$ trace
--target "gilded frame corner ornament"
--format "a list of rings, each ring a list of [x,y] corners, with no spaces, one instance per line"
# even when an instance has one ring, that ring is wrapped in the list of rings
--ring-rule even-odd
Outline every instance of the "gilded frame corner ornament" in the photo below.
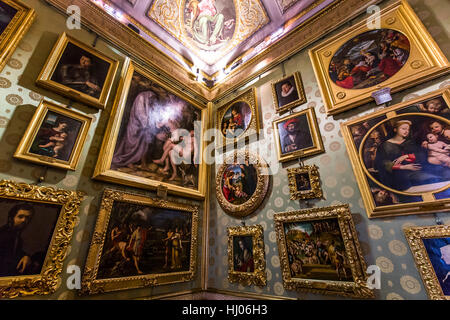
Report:
[[[33,295],[46,295],[54,293],[57,289],[61,280],[61,274],[63,270],[63,263],[66,257],[68,248],[72,237],[76,219],[79,213],[80,206],[85,196],[84,192],[56,189],[51,187],[34,185],[5,180],[0,180],[0,198],[23,201],[60,205],[61,209],[53,233],[40,274],[36,275],[5,277],[0,278],[0,299],[4,298],[8,299]]]
[[[151,287],[183,282],[193,281],[197,268],[199,208],[200,207],[196,206],[168,200],[156,199],[146,196],[119,191],[111,189],[105,189],[103,195],[95,228],[93,237],[89,249],[82,281],[80,295],[90,295],[122,290]],[[156,208],[184,211],[192,214],[191,238],[189,266],[189,271],[183,271],[167,273],[138,275],[104,279],[97,279],[101,259],[114,202],[119,202],[143,205]]]
[[[225,158],[224,164],[221,165],[216,175],[216,196],[219,204],[225,213],[237,218],[243,218],[253,213],[260,206],[267,194],[269,186],[269,179],[268,164],[257,154],[246,151],[237,151]],[[253,194],[245,203],[238,205],[233,204],[228,201],[223,194],[222,187],[222,182],[223,176],[228,166],[236,163],[241,164],[247,162],[250,164],[254,165],[257,173],[257,181],[256,188]]]
[[[441,287],[423,242],[423,239],[430,238],[435,238],[450,237],[450,225],[437,225],[435,226],[405,227],[404,229],[405,236],[408,242],[416,264],[416,268],[418,269],[429,297],[434,300],[450,300],[450,295],[445,295]]]
[[[370,120],[385,116],[386,119],[378,121],[377,125],[388,121],[392,121],[399,117],[403,117],[419,115],[427,115],[427,113],[405,113],[401,110],[435,98],[442,98],[450,109],[450,88],[444,88],[429,93],[414,99],[406,101],[354,119],[341,124],[341,131],[357,182],[368,217],[373,218],[414,214],[419,214],[450,210],[448,206],[450,202],[450,198],[437,198],[436,195],[440,192],[450,188],[450,184],[445,187],[438,190],[420,193],[419,194],[402,192],[377,183],[377,187],[384,189],[395,194],[399,194],[405,196],[420,196],[423,200],[414,202],[396,203],[385,205],[377,205],[374,199],[369,183],[374,181],[373,175],[368,175],[369,172],[363,162],[362,151],[363,142],[369,137],[370,131],[365,135],[360,147],[356,147],[352,132],[352,127]],[[449,124],[449,120],[435,115],[428,116],[443,122]]]
[[[300,73],[298,71],[286,76],[272,83],[271,83],[273,99],[275,110],[278,113],[283,113],[292,109],[307,102],[307,98],[306,97],[302,80]],[[294,77],[295,87],[298,93],[299,98],[298,99],[287,104],[283,106],[279,107],[279,101],[276,89],[276,84],[277,84],[293,76]]]
[[[359,242],[355,226],[348,205],[333,206],[320,208],[306,209],[290,212],[283,212],[274,215],[275,227],[282,272],[283,284],[286,289],[329,295],[339,295],[357,298],[374,298],[373,290],[368,287],[367,282],[366,265]],[[293,278],[291,274],[286,243],[286,237],[284,227],[285,223],[314,221],[334,218],[338,220],[339,226],[353,277],[353,281],[339,281],[308,279]]]
[[[21,140],[17,149],[14,155],[15,158],[32,162],[43,165],[74,171],[77,166],[93,119],[91,116],[83,114],[46,100],[42,99],[24,135]],[[45,118],[49,111],[80,121],[82,124],[72,150],[71,155],[68,161],[61,160],[46,156],[36,154],[29,152],[32,144]]]
[[[7,62],[14,52],[23,37],[31,26],[36,16],[35,10],[32,8],[25,5],[22,1],[16,0],[2,0],[2,2],[9,6],[13,8],[17,11],[15,15],[6,28],[0,35],[0,72],[2,71]]]
[[[259,108],[257,98],[256,88],[253,87],[238,96],[217,109],[216,112],[216,129],[219,133],[216,138],[216,149],[222,149],[237,142],[239,143],[243,141],[248,137],[248,138],[259,135],[260,125],[260,121]],[[247,128],[237,137],[229,138],[224,135],[222,129],[222,120],[228,110],[234,105],[240,102],[246,103],[250,108],[252,114],[251,119]]]
[[[119,66],[119,61],[108,57],[94,48],[79,41],[63,32],[59,37],[50,54],[36,81],[37,85],[46,89],[50,90],[67,97],[97,108],[101,109],[105,108],[112,90],[113,82]],[[63,84],[57,82],[51,79],[69,43],[110,64],[100,96],[96,98],[84,93],[71,88]]]
[[[310,107],[306,109],[299,112],[294,113],[285,117],[273,121],[273,133],[278,157],[278,161],[285,162],[293,160],[299,158],[306,157],[314,155],[321,153],[325,151],[317,119],[314,108]],[[282,148],[280,140],[280,132],[278,126],[279,123],[286,121],[290,119],[298,117],[303,115],[306,115],[308,122],[309,132],[312,139],[313,145],[310,147],[287,153],[283,155],[282,152]]]
[[[296,200],[315,199],[323,197],[323,193],[320,182],[320,177],[317,165],[313,165],[311,166],[305,166],[298,168],[293,168],[287,169],[288,173],[288,177],[290,193],[290,200]],[[309,178],[309,183],[311,188],[308,190],[299,191],[298,188],[296,177],[299,174],[308,174]]]
[[[246,286],[255,285],[262,287],[267,284],[264,238],[264,231],[262,225],[254,225],[252,226],[245,226],[229,227],[227,228],[228,242],[228,281],[231,283],[238,283]],[[244,236],[251,236],[253,249],[252,256],[254,264],[254,272],[242,272],[234,270],[234,258],[233,241],[234,237],[242,237]]]
[[[400,32],[406,36],[410,42],[410,49],[409,58],[399,71],[386,80],[376,85],[362,89],[347,89],[339,86],[330,79],[328,68],[335,52],[349,40],[369,30],[365,20],[320,43],[308,51],[328,115],[334,115],[372,101],[371,93],[385,87],[391,88],[393,92],[397,92],[448,73],[450,69],[450,64],[438,46],[406,0],[402,0],[389,5],[380,12],[381,29],[390,29]]]

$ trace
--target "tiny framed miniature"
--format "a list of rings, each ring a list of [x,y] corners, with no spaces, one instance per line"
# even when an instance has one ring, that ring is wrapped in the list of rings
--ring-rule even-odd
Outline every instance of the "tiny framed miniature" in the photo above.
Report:
[[[281,113],[289,110],[299,105],[306,103],[307,101],[302,82],[301,77],[299,72],[296,72],[272,83],[272,91],[274,102],[275,109],[277,113]]]
[[[20,41],[28,30],[35,19],[36,14],[34,10],[26,5],[22,1],[16,0],[0,0],[0,72],[1,72],[9,59],[14,52]]]
[[[220,206],[226,213],[234,217],[243,218],[253,213],[260,205],[263,201],[267,193],[269,185],[269,176],[267,163],[257,154],[247,151],[238,151],[228,156],[218,170],[216,177],[216,196]]]
[[[267,282],[266,271],[265,253],[264,238],[263,240],[264,232],[262,225],[256,225],[252,226],[227,227],[228,241],[228,280],[232,283],[236,282],[240,284],[248,286],[250,285],[265,286]]]
[[[312,108],[308,108],[306,109],[277,120],[273,121],[273,132],[279,161],[284,162],[296,159],[302,157],[312,156],[313,155],[324,152],[324,148],[320,131],[314,109]]]
[[[239,141],[243,141],[247,138],[253,137],[259,134],[260,127],[259,110],[257,101],[256,88],[251,88],[232,100],[217,109],[216,114],[216,129],[220,131],[216,138],[216,149],[220,149]]]
[[[373,19],[379,19],[381,26],[376,29],[369,29],[370,25],[366,19],[317,45],[309,51],[315,73],[328,115],[334,115],[373,100],[370,94],[383,88],[390,88],[392,92],[400,91],[450,72],[450,64],[423,24],[406,1],[402,0],[389,5],[379,12],[379,17]]]
[[[104,54],[64,33],[63,32],[57,41],[53,49],[36,81],[37,85],[50,90],[67,97],[97,108],[103,109],[106,105],[111,91],[114,78],[118,68],[119,62],[104,55]]]
[[[284,287],[289,290],[296,290],[322,294],[332,294],[360,298],[374,298],[373,292],[367,285],[366,264],[363,257],[351,213],[347,205],[334,206],[279,213],[274,215],[275,227],[281,264]]]
[[[14,155],[15,158],[49,166],[70,170],[75,170],[78,164],[87,135],[92,121],[92,117],[75,111],[48,101],[42,100],[37,109]]]
[[[450,89],[442,89],[427,94],[418,98],[397,104],[341,124],[341,130],[358,184],[367,213],[370,218],[401,215],[449,211],[450,191]]]
[[[299,168],[295,168],[287,169],[288,173],[289,186],[290,190],[290,200],[301,200],[322,198],[323,194],[320,182],[320,178],[319,174],[318,167],[314,165],[310,166],[304,166]]]
[[[115,190],[105,189],[94,233],[89,250],[82,282],[81,293],[86,294],[93,294],[128,289],[150,287],[167,284],[191,281],[194,277],[197,266],[197,250],[199,207],[168,200],[154,199],[146,196],[133,194]]]
[[[411,251],[415,260],[416,266],[422,278],[425,287],[430,298],[434,300],[450,300],[450,225],[437,225],[435,226],[409,227],[404,228],[405,236],[408,241]]]
[[[34,295],[46,295],[55,292],[60,283],[63,269],[63,262],[66,257],[81,202],[85,195],[81,192],[55,189],[51,187],[33,185],[4,180],[0,180],[0,298],[13,298]]]

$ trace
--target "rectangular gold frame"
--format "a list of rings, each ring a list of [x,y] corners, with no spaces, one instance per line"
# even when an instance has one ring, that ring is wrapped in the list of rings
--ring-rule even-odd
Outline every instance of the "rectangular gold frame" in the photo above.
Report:
[[[253,87],[238,96],[217,109],[216,112],[216,128],[218,131],[216,138],[216,149],[222,149],[228,145],[232,145],[237,142],[243,141],[247,138],[255,135],[259,136],[260,125],[260,121],[259,108],[257,98],[256,88]],[[237,102],[244,102],[248,104],[250,108],[252,113],[252,117],[248,127],[239,137],[235,138],[229,138],[225,137],[222,133],[221,122],[223,117],[230,107]]]
[[[317,165],[313,165],[311,166],[305,166],[298,168],[293,168],[287,169],[288,173],[288,177],[290,192],[290,200],[296,200],[315,199],[323,197],[323,192],[320,183],[320,177]],[[297,182],[295,176],[303,173],[308,173],[309,177],[309,181],[311,188],[310,190],[302,191],[298,191],[297,186]]]
[[[276,81],[271,84],[275,111],[278,113],[282,113],[287,111],[307,102],[307,99],[304,90],[302,79],[300,74],[298,71],[286,76]],[[278,107],[279,103],[277,94],[276,89],[276,84],[285,80],[294,75],[295,84],[299,97],[300,98],[296,100],[281,107]]]
[[[49,101],[41,100],[41,101],[23,137],[22,138],[16,151],[13,157],[23,160],[29,161],[43,165],[56,167],[58,168],[70,170],[76,170],[90,126],[93,119],[90,115],[85,115]],[[81,127],[69,160],[65,161],[45,156],[38,155],[28,152],[48,111],[52,111],[77,120],[83,123]]]
[[[325,151],[321,135],[314,108],[311,107],[301,111],[279,119],[273,121],[273,133],[277,151],[278,157],[278,161],[284,162],[303,157],[307,157],[321,153]],[[279,136],[278,123],[283,122],[289,119],[297,117],[302,114],[306,114],[308,119],[309,129],[313,143],[313,147],[306,148],[292,152],[286,155],[282,155],[282,150],[280,141]]]
[[[63,270],[63,262],[66,257],[81,202],[83,201],[85,194],[78,191],[72,191],[57,189],[50,187],[33,185],[5,180],[0,180],[0,198],[42,203],[61,205],[61,209],[46,255],[40,275],[5,277],[0,277],[0,298],[13,298],[32,295],[47,295],[55,292],[61,280],[61,274]]]
[[[421,202],[408,203],[398,204],[376,207],[374,203],[367,177],[359,160],[359,155],[354,143],[350,127],[355,124],[377,117],[381,115],[385,115],[389,118],[396,115],[395,111],[409,105],[412,105],[418,102],[426,100],[436,96],[442,96],[449,107],[450,105],[450,89],[440,89],[419,97],[415,99],[400,103],[352,120],[341,124],[341,130],[347,149],[348,154],[354,171],[368,217],[373,218],[391,216],[428,213],[439,211],[450,211],[450,199],[443,199],[437,200],[430,194],[423,194],[427,197]]]
[[[202,138],[206,129],[208,118],[208,110],[192,99],[188,96],[180,92],[158,78],[145,68],[128,59],[124,65],[121,79],[103,141],[93,176],[93,179],[101,180],[114,183],[122,184],[134,187],[152,190],[160,188],[167,188],[168,192],[177,195],[185,196],[197,199],[204,199],[206,190],[206,184],[200,183],[206,178],[207,168],[203,156],[207,144],[204,138],[200,145],[199,183],[198,189],[196,190],[150,179],[136,176],[122,172],[116,171],[110,169],[124,111],[126,104],[126,100],[133,74],[136,71],[152,80],[164,88],[182,98],[201,111],[202,123]]]
[[[399,91],[440,76],[449,72],[450,64],[423,24],[406,1],[402,0],[386,7],[380,13],[380,28],[394,29],[406,35],[411,44],[411,50],[407,63],[393,76],[376,86],[364,89],[347,89],[339,87],[328,76],[328,66],[336,51],[346,42],[359,34],[369,30],[367,24],[367,17],[359,23],[328,39],[309,50],[311,60],[328,115],[334,115],[363,104],[372,100],[371,96],[373,92],[385,87],[391,88],[393,93]]]
[[[187,282],[193,280],[197,267],[197,250],[199,207],[172,201],[151,198],[146,196],[128,193],[116,190],[109,189],[105,189],[102,200],[93,236],[89,250],[82,282],[81,294],[95,294],[120,290],[140,288],[171,284],[181,282]],[[190,267],[189,271],[177,272],[162,274],[151,274],[136,276],[98,280],[97,277],[100,260],[103,248],[107,236],[107,230],[114,202],[125,202],[149,206],[159,208],[184,211],[192,213],[191,246],[191,250]]]
[[[0,36],[0,72],[2,71],[5,65],[11,56],[14,52],[20,41],[28,30],[33,22],[35,18],[36,14],[34,10],[26,5],[20,1],[16,0],[0,0],[10,6],[14,8],[18,11],[7,27]]]
[[[436,276],[434,269],[422,240],[425,238],[435,238],[450,237],[450,225],[437,225],[435,226],[411,227],[404,228],[405,237],[408,241],[412,253],[418,270],[422,278],[425,287],[430,298],[434,300],[450,300],[450,296],[445,296]]]
[[[320,208],[306,209],[290,212],[285,212],[274,214],[275,227],[282,272],[283,282],[284,287],[289,290],[296,290],[321,294],[332,294],[358,298],[374,298],[374,293],[367,285],[366,264],[361,250],[353,220],[348,205],[340,205]],[[313,220],[331,219],[335,217],[338,221],[346,252],[351,265],[351,269],[354,280],[353,282],[345,281],[339,281],[298,279],[292,278],[290,270],[284,230],[284,223],[313,221]]]
[[[112,59],[95,49],[83,43],[68,35],[64,32],[60,36],[52,50],[45,64],[36,81],[37,85],[67,97],[78,101],[97,108],[104,109],[106,106],[112,87],[113,81],[119,65],[119,61]],[[99,98],[95,98],[84,93],[75,90],[62,84],[55,82],[51,78],[69,42],[104,61],[110,63],[110,67],[107,74],[102,91]]]
[[[262,225],[254,225],[252,226],[245,226],[229,227],[227,228],[228,240],[228,279],[230,283],[236,282],[240,284],[249,286],[250,285],[265,286],[267,282],[266,269],[265,252],[264,239],[263,241],[264,231]],[[241,236],[252,236],[254,267],[254,272],[242,272],[234,271],[234,266],[233,237],[238,237]]]

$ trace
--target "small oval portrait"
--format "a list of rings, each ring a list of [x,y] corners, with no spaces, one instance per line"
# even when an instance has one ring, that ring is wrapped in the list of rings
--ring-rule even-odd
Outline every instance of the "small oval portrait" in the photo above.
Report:
[[[450,181],[450,122],[445,118],[434,115],[407,114],[398,116],[378,123],[369,130],[363,139],[359,150],[360,156],[366,172],[383,191],[379,197],[389,195],[388,190],[405,194],[414,194],[418,195],[429,192],[435,192],[448,188]]]
[[[332,81],[341,88],[350,89],[362,89],[374,86],[387,80],[396,74],[404,65],[408,59],[410,52],[410,42],[408,38],[400,32],[390,29],[377,29],[371,31],[365,32],[351,39],[341,46],[334,55],[329,66],[329,75]]]
[[[222,181],[222,191],[223,195],[227,201],[235,205],[239,205],[244,203],[248,201],[252,196],[256,190],[257,180],[257,173],[255,167],[251,164],[237,164],[235,165],[229,165],[225,170]]]
[[[230,106],[223,116],[221,123],[221,130],[223,135],[227,138],[236,138],[243,134],[246,131],[250,124],[252,116],[252,112],[250,107],[247,103],[242,101],[238,101]]]

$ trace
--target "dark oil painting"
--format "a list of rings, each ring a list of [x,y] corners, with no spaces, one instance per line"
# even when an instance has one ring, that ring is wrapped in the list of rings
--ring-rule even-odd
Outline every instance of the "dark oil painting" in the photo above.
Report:
[[[253,273],[255,269],[253,255],[253,236],[233,236],[233,270],[236,272],[248,272]]]
[[[302,114],[296,117],[290,118],[285,121],[278,123],[278,127],[279,137],[281,145],[281,152],[283,155],[311,147],[313,146],[313,142],[310,130],[308,119],[306,114]]]
[[[293,75],[275,84],[275,88],[277,96],[278,106],[278,107],[282,107],[299,99],[299,93],[298,93],[294,75]]]
[[[0,1],[0,35],[4,32],[18,11],[18,10],[14,8],[2,1]]]
[[[244,164],[237,164],[229,165],[224,172],[222,179],[222,192],[226,200],[232,204],[237,205],[242,204],[246,202],[252,197],[255,192],[257,185],[257,171],[254,165],[247,162]]]
[[[434,271],[442,290],[445,296],[450,296],[450,238],[448,237],[446,238],[427,238],[423,239],[423,242]]]
[[[311,190],[310,178],[309,173],[298,173],[295,175],[297,191],[307,191]]]
[[[252,112],[250,106],[245,102],[241,101],[237,102],[230,106],[223,116],[221,124],[222,134],[227,138],[236,138],[243,134],[248,128],[252,118]]]

